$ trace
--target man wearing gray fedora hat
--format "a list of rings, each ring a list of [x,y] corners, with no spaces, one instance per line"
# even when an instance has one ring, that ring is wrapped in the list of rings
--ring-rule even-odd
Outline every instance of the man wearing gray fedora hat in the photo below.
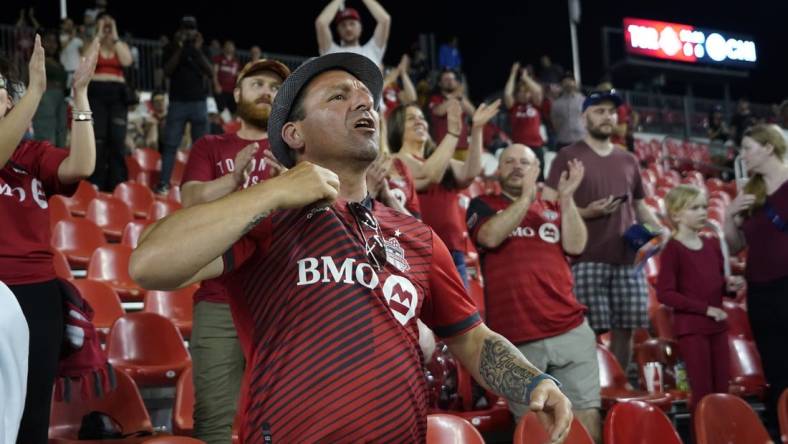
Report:
[[[375,202],[367,197],[365,173],[378,154],[379,106],[383,77],[375,64],[365,56],[340,52],[308,60],[284,81],[274,101],[268,127],[271,150],[288,172],[211,202],[180,210],[159,223],[144,236],[131,258],[130,273],[145,288],[177,288],[202,279],[222,276],[240,291],[231,292],[231,307],[239,329],[248,329],[253,343],[247,374],[249,390],[241,410],[243,442],[424,442],[426,435],[426,386],[422,371],[416,319],[420,319],[448,344],[450,350],[484,387],[539,411],[554,443],[564,442],[572,420],[571,403],[560,391],[558,381],[534,368],[511,343],[485,326],[463,286],[447,249],[431,229],[416,219]]]

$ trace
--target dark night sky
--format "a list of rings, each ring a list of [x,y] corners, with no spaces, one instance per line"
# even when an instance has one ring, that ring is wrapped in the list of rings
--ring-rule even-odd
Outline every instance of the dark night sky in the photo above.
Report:
[[[566,0],[518,1],[487,0],[467,2],[440,0],[382,0],[394,19],[385,61],[392,66],[421,32],[435,32],[440,40],[457,33],[473,97],[478,100],[485,95],[502,88],[512,62],[536,63],[540,54],[549,53],[554,61],[566,67],[572,65]],[[603,74],[601,52],[601,30],[603,26],[621,26],[621,18],[628,16],[691,24],[696,26],[752,35],[759,47],[759,66],[752,71],[749,79],[732,81],[733,96],[747,95],[757,102],[778,102],[788,96],[785,78],[788,37],[788,0],[750,0],[745,2],[684,0],[582,0],[582,21],[578,28],[583,84],[596,84]],[[117,18],[121,31],[130,30],[137,36],[154,38],[163,33],[172,33],[182,15],[188,13],[197,16],[200,29],[207,38],[233,38],[240,48],[258,44],[266,51],[315,56],[316,48],[313,21],[326,1],[243,2],[237,1],[181,3],[145,0],[127,1],[109,0],[109,10]],[[25,2],[5,0],[1,23],[13,22],[21,5],[36,5],[38,18],[44,24],[55,24],[58,16],[58,2],[53,0]],[[721,97],[722,89],[719,79],[706,76],[693,79],[694,90],[699,96]],[[359,0],[347,0],[347,4],[361,10],[365,18],[364,41],[372,33],[374,23]],[[78,18],[92,0],[69,0],[69,16]],[[668,79],[667,90],[682,93],[684,84]],[[619,87],[629,87],[634,79],[630,77],[613,77]],[[152,12],[165,4],[169,10],[165,12]]]

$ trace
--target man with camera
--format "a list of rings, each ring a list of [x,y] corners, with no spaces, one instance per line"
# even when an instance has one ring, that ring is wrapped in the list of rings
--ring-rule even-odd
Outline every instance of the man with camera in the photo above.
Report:
[[[156,188],[156,193],[167,193],[174,164],[176,151],[181,142],[186,122],[190,122],[192,140],[197,140],[208,132],[207,94],[207,81],[213,74],[211,63],[200,49],[203,39],[197,28],[196,18],[186,15],[181,21],[180,28],[175,34],[173,42],[164,49],[164,72],[169,78],[169,105],[163,137],[161,141],[162,167],[160,182]]]

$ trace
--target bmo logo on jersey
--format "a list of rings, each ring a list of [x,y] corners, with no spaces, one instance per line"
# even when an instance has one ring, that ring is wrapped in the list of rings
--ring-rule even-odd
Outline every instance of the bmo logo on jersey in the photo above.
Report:
[[[353,258],[345,258],[340,266],[329,256],[323,256],[319,258],[306,258],[298,260],[298,277],[297,286],[301,286],[332,282],[336,283],[357,284],[373,290],[380,285],[379,277],[371,265],[365,262],[358,262]],[[419,298],[418,291],[410,280],[402,276],[390,275],[383,284],[382,291],[392,313],[397,321],[405,325],[415,316]]]
[[[560,230],[555,224],[548,222],[541,225],[537,231],[530,227],[518,227],[509,235],[512,237],[523,237],[528,238],[535,237],[537,234],[543,241],[554,244],[560,241]]]
[[[41,181],[35,178],[31,179],[31,190],[29,196],[40,208],[44,209],[48,208],[48,203],[46,198],[46,194],[43,189],[43,185]],[[0,181],[0,196],[14,198],[18,198],[19,202],[25,202],[28,198],[28,194],[22,186],[13,187],[6,183]]]

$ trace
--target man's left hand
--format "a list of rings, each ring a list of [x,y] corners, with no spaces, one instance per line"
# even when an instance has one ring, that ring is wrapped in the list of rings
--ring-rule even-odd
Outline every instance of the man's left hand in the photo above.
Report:
[[[582,181],[584,174],[584,166],[582,162],[576,159],[568,161],[568,170],[563,171],[560,177],[558,186],[558,190],[560,197],[565,198],[572,197]]]
[[[531,393],[531,400],[529,406],[530,410],[535,412],[540,421],[550,435],[550,444],[562,444],[567,437],[570,430],[573,419],[572,406],[569,400],[552,380],[544,380],[539,383]]]

